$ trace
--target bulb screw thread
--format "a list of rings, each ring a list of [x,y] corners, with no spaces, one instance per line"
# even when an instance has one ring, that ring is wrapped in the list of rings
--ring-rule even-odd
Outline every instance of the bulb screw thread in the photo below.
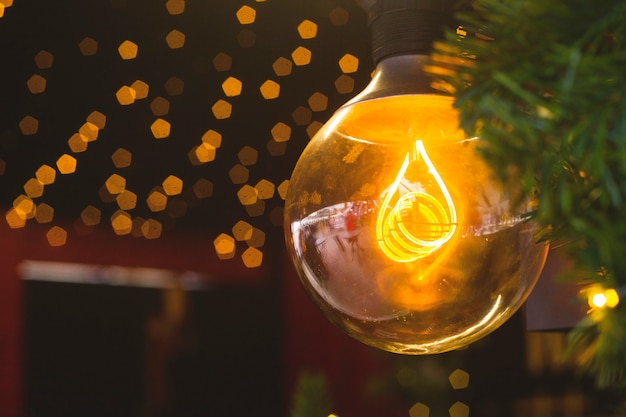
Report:
[[[455,27],[454,15],[456,0],[376,0],[369,11],[369,23],[372,34],[372,54],[375,64],[387,56],[406,54],[426,54],[430,53],[434,41],[441,38],[446,27]]]

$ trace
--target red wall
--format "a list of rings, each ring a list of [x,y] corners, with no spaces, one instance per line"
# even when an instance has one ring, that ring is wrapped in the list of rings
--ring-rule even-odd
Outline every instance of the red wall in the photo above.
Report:
[[[260,268],[248,269],[237,259],[230,261],[218,260],[214,251],[211,237],[204,235],[182,234],[170,234],[160,239],[152,240],[115,235],[109,231],[99,231],[87,236],[80,236],[70,233],[66,245],[59,247],[51,247],[44,236],[49,227],[34,225],[23,229],[11,230],[4,220],[0,218],[0,417],[19,417],[21,413],[21,360],[21,279],[17,270],[23,259],[34,260],[140,267],[160,268],[178,271],[193,271],[205,274],[222,284],[239,285],[260,285],[269,282],[269,268],[266,263]]]

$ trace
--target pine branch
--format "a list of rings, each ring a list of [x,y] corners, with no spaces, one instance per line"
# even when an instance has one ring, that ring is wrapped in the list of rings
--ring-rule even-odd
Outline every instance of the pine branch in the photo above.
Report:
[[[577,269],[586,271],[597,282],[622,287],[626,282],[626,97],[626,3],[621,0],[602,0],[591,2],[584,0],[477,0],[473,12],[458,16],[468,34],[460,42],[457,34],[449,33],[446,41],[436,45],[431,72],[439,82],[455,93],[462,128],[473,134],[479,134],[483,141],[482,154],[505,184],[511,187],[522,187],[524,197],[534,196],[537,202],[534,219],[541,226],[546,239],[566,242]],[[617,352],[626,352],[626,313],[619,306],[597,322],[583,323],[571,333],[571,353],[586,358],[580,365],[595,375],[600,385],[626,384],[626,356]]]

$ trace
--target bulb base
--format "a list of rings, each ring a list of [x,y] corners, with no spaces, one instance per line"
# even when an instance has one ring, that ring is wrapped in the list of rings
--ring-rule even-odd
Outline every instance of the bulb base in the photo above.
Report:
[[[407,54],[429,54],[434,41],[441,38],[446,27],[454,27],[455,23],[453,16],[456,0],[377,0],[369,10],[369,20],[372,36],[372,56],[376,64],[388,56]]]

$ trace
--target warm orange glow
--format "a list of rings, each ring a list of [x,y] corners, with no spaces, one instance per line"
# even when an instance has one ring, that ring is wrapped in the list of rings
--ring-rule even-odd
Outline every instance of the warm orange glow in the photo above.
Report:
[[[387,257],[398,262],[411,262],[427,256],[437,250],[453,236],[457,226],[457,215],[454,203],[446,186],[427,154],[422,141],[418,140],[415,145],[415,154],[412,158],[408,152],[394,183],[385,190],[385,196],[376,221],[376,236],[380,248]],[[411,164],[424,164],[428,170],[422,172],[423,177],[414,179],[411,183],[405,177],[407,170]],[[431,176],[436,182],[441,192],[441,197],[437,197],[421,190],[423,182],[427,182]]]
[[[284,207],[287,243],[303,286],[334,323],[338,323],[347,333],[367,344],[396,353],[421,354],[439,353],[465,346],[494,330],[520,306],[537,278],[545,259],[547,246],[534,242],[533,223],[526,221],[528,206],[511,204],[517,190],[503,190],[501,184],[493,180],[492,171],[477,151],[483,143],[459,128],[458,115],[451,97],[423,94],[371,98],[367,88],[363,95],[341,107],[310,141],[301,156],[288,183],[278,185],[279,196],[287,189]],[[459,389],[467,383],[467,375],[458,372],[452,384]],[[459,417],[467,412],[467,406],[458,402],[450,411]],[[247,210],[255,197],[261,197],[250,192]]]
[[[593,285],[587,289],[588,304],[592,309],[599,308],[599,309],[606,308],[612,308],[616,307],[619,303],[620,299],[619,295],[615,289],[606,289],[598,285]]]

